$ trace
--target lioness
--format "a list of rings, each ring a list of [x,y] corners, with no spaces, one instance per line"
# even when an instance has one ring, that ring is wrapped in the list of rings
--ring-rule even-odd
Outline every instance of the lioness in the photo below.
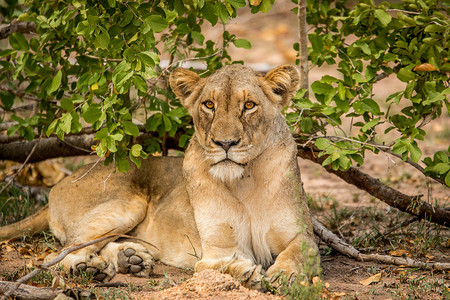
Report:
[[[296,155],[296,145],[280,112],[298,89],[299,74],[295,67],[285,65],[272,70],[264,78],[246,66],[230,64],[207,78],[201,78],[194,72],[178,68],[170,76],[170,86],[194,119],[195,133],[183,158],[167,157],[151,157],[143,162],[140,169],[133,168],[127,173],[111,173],[111,166],[86,166],[65,179],[50,191],[48,208],[21,222],[2,228],[0,236],[11,237],[28,228],[34,231],[48,226],[63,245],[82,243],[107,234],[130,234],[153,245],[138,241],[104,241],[68,255],[62,262],[65,268],[77,274],[83,271],[93,273],[97,280],[108,281],[118,272],[146,276],[151,274],[155,260],[181,268],[193,268],[197,272],[206,269],[214,269],[230,274],[247,287],[260,288],[262,276],[272,280],[282,272],[290,279],[295,278],[305,260],[304,244],[309,247],[309,254],[318,255],[317,246],[313,240],[312,223],[302,187]]]

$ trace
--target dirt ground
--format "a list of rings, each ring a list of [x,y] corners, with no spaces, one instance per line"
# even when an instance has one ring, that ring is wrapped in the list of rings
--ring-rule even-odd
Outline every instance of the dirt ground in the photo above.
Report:
[[[318,219],[349,242],[357,240],[357,248],[365,252],[396,255],[406,255],[423,261],[450,262],[450,234],[448,229],[423,222],[412,222],[395,231],[389,232],[393,227],[412,218],[398,212],[364,192],[344,182],[314,163],[299,159],[305,189],[311,200],[311,210]],[[426,271],[366,262],[359,262],[332,251],[325,244],[320,243],[323,290],[322,297],[333,299],[450,299],[450,273],[433,270]],[[214,272],[206,272],[193,276],[193,270],[181,270],[158,263],[151,278],[138,278],[125,275],[117,275],[112,281],[126,287],[110,289],[97,287],[103,292],[101,299],[277,299],[272,295],[262,294],[247,290],[240,286],[228,276]],[[290,10],[294,5],[289,1],[276,1],[274,8],[266,15],[241,14],[239,18],[230,22],[226,29],[242,38],[250,39],[253,46],[251,50],[231,48],[229,52],[233,58],[259,68],[295,62],[295,51],[290,48],[297,38],[297,18]],[[369,154],[361,170],[409,195],[423,194],[426,201],[444,207],[450,207],[450,190],[426,179],[415,169],[397,159],[380,154],[374,155]],[[42,261],[44,251],[49,252],[53,244],[41,239],[39,243],[28,240],[0,244],[0,280],[11,280],[20,276],[20,270]],[[450,142],[450,119],[445,116],[424,130],[430,133],[425,142],[425,155],[446,149]],[[401,88],[399,81],[389,79],[378,85],[374,93],[381,99],[389,93]],[[311,69],[310,81],[318,79],[324,74],[333,74],[333,68]],[[217,41],[221,28],[207,29],[205,38]],[[48,286],[48,280],[43,278],[39,284]],[[373,277],[369,284],[363,280]],[[94,287],[80,283],[83,288]]]

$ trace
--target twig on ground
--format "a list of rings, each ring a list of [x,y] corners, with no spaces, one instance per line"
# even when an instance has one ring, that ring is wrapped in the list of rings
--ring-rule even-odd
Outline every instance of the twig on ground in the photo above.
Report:
[[[387,255],[373,254],[364,254],[352,246],[348,244],[330,231],[314,217],[312,216],[314,232],[318,236],[328,245],[340,253],[359,261],[374,262],[401,266],[405,266],[413,268],[421,268],[431,270],[450,270],[450,263],[430,262],[423,262],[412,259],[408,257],[396,257]]]

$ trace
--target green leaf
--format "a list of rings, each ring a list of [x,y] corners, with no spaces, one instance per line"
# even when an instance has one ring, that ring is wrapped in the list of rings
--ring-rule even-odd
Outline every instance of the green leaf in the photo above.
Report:
[[[108,136],[103,139],[104,141],[105,139],[107,147],[109,151],[114,153],[117,152],[116,140],[115,140],[110,136]]]
[[[374,13],[375,16],[380,22],[383,27],[387,27],[387,25],[391,22],[392,18],[386,11],[380,9],[376,9]]]
[[[311,86],[312,91],[317,94],[326,94],[332,90],[333,88],[330,84],[324,83],[320,81],[315,81]]]
[[[59,69],[55,76],[52,80],[47,90],[47,94],[49,95],[56,91],[59,87],[61,83],[62,75],[62,71],[60,70]]]
[[[165,131],[170,131],[172,128],[172,123],[168,117],[164,115],[163,114],[163,119]]]
[[[51,124],[49,126],[46,131],[46,136],[49,137],[54,131],[59,121],[59,119],[54,119],[56,120],[53,120]]]
[[[100,140],[108,136],[109,134],[109,132],[107,128],[102,128],[102,129],[98,131],[95,135],[94,140]]]
[[[96,37],[95,41],[95,45],[97,48],[104,49],[108,49],[108,47],[110,40],[109,34],[106,32],[102,32],[101,34]]]
[[[215,12],[214,5],[210,2],[208,0],[202,8],[201,11],[202,15],[206,18],[204,19],[208,20],[211,24],[213,26],[217,25],[218,17]]]
[[[344,85],[340,82],[338,84],[338,95],[341,100],[346,100],[346,89]]]
[[[238,48],[250,49],[251,48],[251,44],[248,40],[244,39],[235,39],[234,41],[233,39],[233,44]]]
[[[229,14],[227,9],[225,5],[224,4],[220,2],[216,2],[215,5],[215,12],[219,17],[224,25],[225,25],[229,18]]]
[[[133,76],[133,82],[138,90],[145,93],[148,91],[146,83],[140,76]]]
[[[400,70],[397,74],[397,78],[401,81],[406,82],[408,82],[415,79],[415,73],[409,69],[405,67],[401,69]]]
[[[74,105],[71,99],[69,98],[65,98],[61,100],[60,104],[61,108],[62,108],[67,111],[72,111],[70,110],[74,109]]]
[[[159,15],[151,15],[144,20],[148,23],[150,23],[149,24],[153,31],[157,33],[161,32],[166,29],[169,25],[169,24],[166,19]]]
[[[424,32],[429,33],[440,32],[444,32],[446,29],[446,27],[441,25],[433,24],[432,24],[425,27]]]
[[[135,124],[130,121],[123,121],[123,128],[125,133],[132,136],[137,137],[139,134],[139,128]]]
[[[7,130],[7,135],[10,136],[11,136],[16,133],[20,126],[17,124],[10,126]],[[53,121],[55,122],[55,126],[57,121],[57,120]]]
[[[115,140],[118,141],[122,141],[124,136],[123,134],[119,133],[113,133],[115,134],[111,134],[110,137]]]
[[[440,174],[443,174],[449,171],[450,169],[450,164],[448,163],[439,163],[433,167],[433,171]]]
[[[123,14],[118,25],[121,27],[125,27],[126,26],[132,21],[133,17],[133,12],[130,10],[126,10]]]
[[[226,0],[226,2],[230,3],[233,7],[237,9],[240,8],[245,7],[245,5],[246,5],[244,0]]]
[[[184,134],[180,137],[179,142],[179,147],[183,148],[184,147],[185,147],[189,138],[190,137],[186,134]]]
[[[409,151],[411,156],[411,160],[415,163],[418,163],[422,155],[422,152],[418,146],[416,142],[412,142],[408,148]]]
[[[28,42],[22,33],[14,33],[9,36],[9,42],[12,48],[18,50],[22,50],[27,51],[29,50],[29,46]]]
[[[129,155],[131,161],[138,167],[136,168],[140,168],[141,166],[141,161],[139,157],[136,157],[131,154],[131,151]]]
[[[88,123],[92,124],[99,120],[102,115],[102,113],[101,108],[97,105],[93,104],[95,105],[91,105],[82,115],[83,119]]]
[[[142,149],[142,146],[140,144],[137,144],[133,145],[130,151],[131,154],[135,157],[139,157],[141,153]]]
[[[60,128],[63,132],[67,134],[70,133],[71,129],[72,118],[73,118],[71,114],[67,113],[61,117],[61,123]]]
[[[378,124],[380,119],[379,118],[375,118],[377,119],[374,119],[364,125],[361,129],[361,131],[365,132]]]
[[[319,52],[319,53],[323,51],[324,43],[321,35],[315,33],[313,34],[309,34],[308,36],[311,43],[311,45],[314,51]]]
[[[450,172],[448,173],[447,174],[444,180],[447,186],[450,187]]]
[[[123,158],[116,157],[116,163],[118,168],[120,172],[128,172],[130,168],[130,165],[127,159]]]
[[[192,33],[191,31],[191,36],[199,45],[203,45],[204,41],[204,37],[200,32],[194,31]]]
[[[325,150],[333,146],[333,145],[328,139],[324,138],[320,138],[315,141],[316,148],[317,147],[321,150]]]

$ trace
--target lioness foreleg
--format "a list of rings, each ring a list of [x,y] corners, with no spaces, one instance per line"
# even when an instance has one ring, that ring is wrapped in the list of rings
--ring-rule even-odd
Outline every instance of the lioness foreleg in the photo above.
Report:
[[[299,233],[289,244],[287,248],[278,255],[273,265],[266,271],[266,276],[268,280],[274,287],[278,287],[280,283],[277,279],[279,279],[281,274],[285,276],[289,285],[297,278],[305,279],[307,280],[311,278],[304,278],[311,274],[316,274],[318,270],[319,264],[318,257],[319,257],[317,245],[311,237],[306,233]]]
[[[211,257],[205,256],[198,262],[196,264],[194,270],[197,272],[207,269],[213,269],[230,275],[237,280],[247,288],[257,289],[261,290],[262,269],[262,265],[257,265],[250,259],[236,252],[231,256]],[[217,252],[222,252],[225,250],[219,248]],[[209,250],[214,250],[212,249],[206,249],[207,254]],[[230,249],[232,253],[234,251]]]

